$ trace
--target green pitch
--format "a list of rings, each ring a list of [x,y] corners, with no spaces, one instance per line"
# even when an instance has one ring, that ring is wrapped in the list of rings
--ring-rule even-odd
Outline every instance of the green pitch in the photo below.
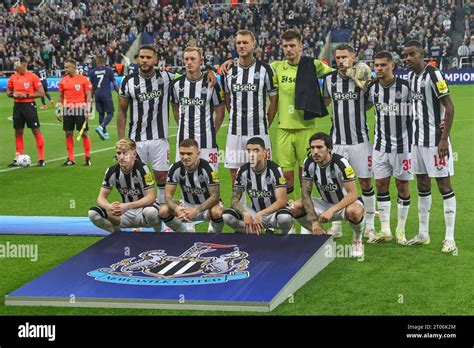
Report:
[[[455,174],[452,181],[457,200],[457,216],[455,236],[459,251],[456,256],[440,252],[444,235],[444,221],[442,200],[433,181],[433,198],[430,226],[431,244],[426,246],[401,247],[392,242],[378,245],[365,245],[365,258],[361,263],[352,258],[337,257],[331,264],[272,313],[280,315],[474,315],[472,260],[474,256],[474,242],[471,229],[474,224],[474,208],[471,204],[474,190],[470,181],[474,168],[472,137],[474,133],[473,86],[452,86],[451,91],[456,110],[452,138],[455,161]],[[109,128],[111,140],[102,142],[93,130],[98,123],[97,119],[91,121],[92,155],[92,167],[83,167],[82,142],[76,142],[76,167],[60,167],[66,158],[64,133],[51,108],[39,111],[41,126],[45,141],[47,167],[6,170],[15,153],[14,133],[11,119],[13,102],[2,93],[0,97],[0,178],[2,185],[0,215],[30,215],[85,216],[89,207],[94,205],[105,169],[113,164],[114,144],[116,137],[115,117]],[[28,259],[0,258],[0,315],[114,315],[221,314],[222,312],[169,311],[157,310],[20,307],[4,306],[4,296],[100,240],[96,237],[24,236],[0,235],[0,243],[38,244],[38,261],[32,262]],[[417,186],[412,182],[410,187],[412,200],[407,226],[408,239],[417,233]],[[231,188],[229,172],[220,165],[221,193],[226,206],[230,204]],[[38,161],[33,135],[25,129],[25,153],[32,157],[33,163]],[[348,224],[343,224],[345,236],[335,242],[341,246],[350,245],[352,237]],[[171,121],[170,137],[171,159],[175,158],[176,125]],[[227,127],[223,127],[218,135],[218,145],[224,150]],[[319,130],[328,132],[330,117],[319,121]],[[392,231],[396,223],[396,204],[392,204]],[[371,134],[373,130],[373,115],[371,110],[369,115]],[[207,231],[207,225],[198,225],[199,231]],[[275,123],[271,130],[272,140],[276,132]],[[392,202],[397,194],[392,185]],[[57,93],[51,94],[57,99]]]

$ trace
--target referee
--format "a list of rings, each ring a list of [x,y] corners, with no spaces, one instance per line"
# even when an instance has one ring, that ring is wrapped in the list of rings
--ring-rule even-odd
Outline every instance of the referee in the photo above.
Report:
[[[35,98],[43,97],[45,93],[40,80],[38,76],[27,70],[27,60],[23,57],[15,62],[14,67],[16,73],[11,76],[7,84],[7,96],[14,98],[13,123],[15,131],[16,155],[15,160],[7,167],[14,167],[18,166],[16,158],[23,153],[24,149],[24,129],[25,123],[31,129],[36,141],[36,146],[38,153],[38,166],[45,166],[44,157],[44,139],[40,130],[40,125],[37,112],[37,107],[35,102]]]

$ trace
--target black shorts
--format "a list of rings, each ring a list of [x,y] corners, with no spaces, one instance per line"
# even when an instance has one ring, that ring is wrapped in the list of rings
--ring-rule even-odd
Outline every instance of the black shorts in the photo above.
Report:
[[[14,129],[21,129],[25,128],[25,122],[29,128],[39,128],[40,126],[37,111],[37,107],[35,102],[31,102],[25,103],[15,102],[13,112],[13,125]]]
[[[80,131],[85,121],[85,117],[82,110],[66,109],[64,109],[63,116],[63,130],[66,131],[74,131],[74,127],[78,131]],[[85,128],[85,132],[86,131],[90,130],[89,129],[88,123]]]

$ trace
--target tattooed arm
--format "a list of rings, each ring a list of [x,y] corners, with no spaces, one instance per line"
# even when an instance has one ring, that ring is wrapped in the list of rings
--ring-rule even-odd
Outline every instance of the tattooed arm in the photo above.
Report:
[[[214,185],[208,186],[208,189],[210,196],[207,200],[197,207],[199,212],[202,212],[207,210],[211,208],[219,203],[220,195],[220,185],[216,184],[218,185]]]
[[[244,193],[245,189],[243,186],[233,186],[232,198],[232,202],[231,204],[232,208],[242,216],[245,224],[245,231],[248,233],[258,233],[259,231],[254,229],[253,223],[254,221],[252,216],[245,208],[241,201],[242,194]]]
[[[313,181],[311,180],[303,179],[302,182],[301,195],[302,193],[302,200],[305,211],[306,211],[308,220],[312,223],[312,230],[313,234],[319,235],[324,233],[324,231],[320,225],[318,221],[318,217],[314,209],[314,205],[311,196]]]

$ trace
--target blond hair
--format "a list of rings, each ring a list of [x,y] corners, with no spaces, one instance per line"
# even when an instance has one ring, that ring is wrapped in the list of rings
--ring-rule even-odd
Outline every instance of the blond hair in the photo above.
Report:
[[[253,42],[256,42],[256,40],[255,36],[253,32],[249,30],[247,30],[241,29],[243,30],[238,30],[235,35],[236,36],[240,35],[245,36],[251,36],[253,40]]]
[[[199,56],[202,57],[203,57],[203,52],[201,48],[194,46],[189,46],[185,48],[184,53],[189,52],[198,52]]]
[[[121,139],[118,141],[117,142],[115,147],[117,151],[118,150],[125,152],[131,150],[136,150],[136,144],[134,140],[127,138],[125,139]]]

